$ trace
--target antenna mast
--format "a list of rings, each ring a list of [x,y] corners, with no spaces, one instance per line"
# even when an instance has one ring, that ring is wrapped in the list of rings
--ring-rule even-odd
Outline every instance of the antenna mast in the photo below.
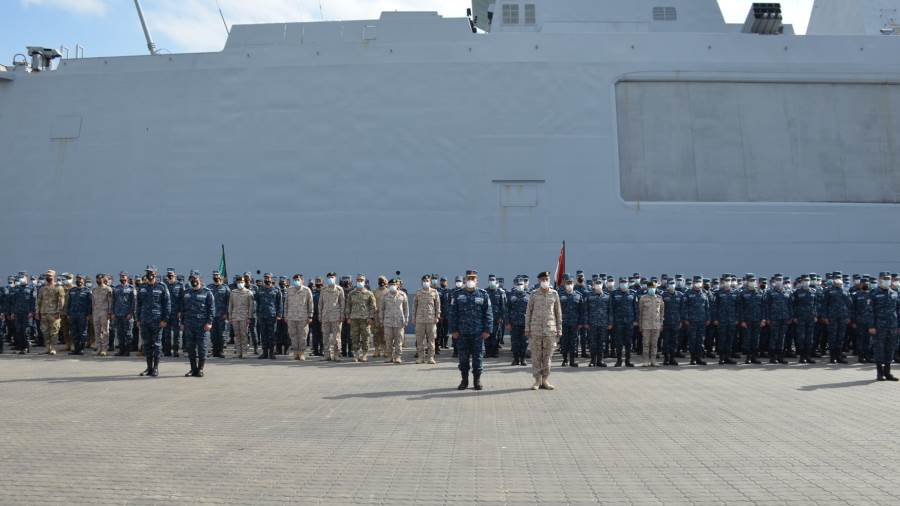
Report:
[[[218,0],[216,0],[216,4],[221,18],[226,31],[226,34],[230,35],[230,30],[226,21],[225,17]]]
[[[147,44],[148,49],[151,55],[157,55],[157,50],[146,24],[142,8],[139,0],[134,0],[134,2],[140,21],[145,37]]]

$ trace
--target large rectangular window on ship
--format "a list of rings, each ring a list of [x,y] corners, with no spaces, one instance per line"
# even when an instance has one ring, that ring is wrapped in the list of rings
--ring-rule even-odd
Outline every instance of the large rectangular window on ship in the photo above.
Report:
[[[503,24],[510,25],[515,25],[519,24],[519,4],[503,4],[502,9],[502,14]]]
[[[754,83],[730,82],[646,82],[622,81],[616,87],[621,196],[627,201],[662,202],[761,202],[900,203],[900,84]]]

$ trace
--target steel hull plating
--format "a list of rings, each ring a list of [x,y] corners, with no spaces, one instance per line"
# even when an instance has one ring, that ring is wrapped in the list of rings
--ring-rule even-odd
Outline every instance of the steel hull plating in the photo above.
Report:
[[[71,60],[57,70],[0,82],[0,173],[5,191],[0,203],[0,226],[7,233],[0,252],[0,271],[55,269],[92,272],[139,268],[150,262],[183,270],[216,265],[219,243],[225,243],[231,269],[317,274],[327,271],[389,273],[399,269],[408,279],[427,271],[451,275],[473,267],[508,277],[551,268],[562,240],[567,240],[570,266],[608,273],[652,272],[717,273],[900,270],[900,208],[895,204],[625,202],[620,191],[616,84],[624,80],[660,80],[900,83],[900,37],[763,37],[734,34],[524,34],[460,35],[458,40],[423,43],[379,41],[323,47],[238,47],[221,53]],[[894,173],[900,173],[900,96],[890,94],[886,156]],[[805,111],[829,122],[825,109]]]

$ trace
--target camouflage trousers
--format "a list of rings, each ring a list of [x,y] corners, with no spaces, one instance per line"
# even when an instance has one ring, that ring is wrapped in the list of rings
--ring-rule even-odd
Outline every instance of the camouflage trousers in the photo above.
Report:
[[[309,332],[309,325],[308,320],[288,320],[287,323],[289,336],[290,336],[292,347],[295,354],[305,353],[306,349],[306,339]]]
[[[419,358],[427,362],[435,357],[435,342],[437,330],[435,323],[418,323],[415,325],[416,345]]]
[[[404,334],[404,327],[384,327],[385,337],[389,342],[390,356],[391,359],[398,359],[402,358],[402,349]]]
[[[322,322],[322,330],[324,337],[325,348],[324,353],[326,357],[333,359],[341,356],[341,338],[342,322],[338,321],[334,321],[330,322]]]
[[[376,323],[374,327],[374,352],[376,357],[381,356],[387,356],[386,349],[387,347],[385,341],[385,330],[383,326]]]
[[[73,341],[72,334],[70,330],[69,320],[67,315],[63,314],[61,317],[61,323],[60,332],[62,335],[67,351],[72,351],[73,349],[72,345]]]
[[[112,346],[110,346],[109,339],[110,334],[109,329],[109,315],[106,313],[96,313],[92,315],[94,332],[96,339],[96,348],[97,352],[106,352],[108,349],[111,350]]]
[[[249,321],[231,321],[231,327],[234,334],[234,339],[235,355],[242,358],[244,354],[248,352]]]
[[[533,375],[545,379],[549,377],[551,368],[551,361],[553,354],[556,341],[556,335],[531,335],[530,342],[532,354],[532,361]]]
[[[61,319],[59,315],[41,315],[40,326],[47,352],[53,351],[58,339],[61,327]]]
[[[655,365],[658,342],[661,330],[659,329],[642,329],[643,346],[642,353],[642,365]]]
[[[357,358],[361,358],[360,353],[364,355],[368,354],[369,348],[369,341],[371,337],[371,332],[369,323],[367,319],[350,319],[350,336],[352,340],[352,350]]]

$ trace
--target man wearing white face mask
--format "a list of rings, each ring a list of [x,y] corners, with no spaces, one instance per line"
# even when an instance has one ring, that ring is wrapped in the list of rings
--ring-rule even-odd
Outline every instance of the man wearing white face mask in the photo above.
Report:
[[[255,304],[253,294],[246,286],[242,278],[235,283],[235,289],[231,290],[228,305],[227,315],[234,333],[235,345],[234,352],[238,359],[243,359],[248,350],[248,341],[249,323],[255,312]],[[305,334],[301,341],[305,344]],[[312,307],[310,303],[310,312]]]
[[[656,293],[657,288],[655,282],[651,281],[647,289],[647,293],[638,300],[640,328],[643,340],[642,367],[656,367],[655,359],[656,355],[656,348],[663,321],[665,301]]]
[[[437,328],[436,324],[440,320],[441,310],[440,298],[437,290],[432,287],[430,276],[426,274],[422,278],[422,288],[415,293],[413,314],[418,355],[417,363],[435,364],[435,341]]]
[[[404,330],[408,323],[409,316],[408,299],[405,293],[399,289],[399,280],[395,278],[389,281],[388,292],[383,298],[383,305],[379,312],[389,350],[387,363],[402,364],[402,349],[404,337]]]
[[[340,361],[341,347],[341,329],[344,318],[344,311],[345,299],[344,292],[341,287],[337,286],[336,273],[330,272],[326,275],[325,286],[320,290],[319,301],[319,316],[322,326],[326,350],[325,355],[327,361]]]
[[[356,285],[346,298],[345,321],[350,327],[350,337],[352,341],[352,347],[354,362],[367,362],[369,349],[370,329],[376,315],[376,299],[373,293],[366,287],[364,274],[358,274],[356,278]]]
[[[295,360],[305,361],[306,339],[309,332],[309,327],[314,315],[313,295],[311,290],[304,284],[302,274],[295,274],[292,278],[291,286],[287,287],[285,298],[285,308],[284,312],[292,345]]]
[[[543,272],[538,275],[539,288],[530,294],[526,310],[525,326],[524,335],[530,340],[532,352],[532,363],[534,382],[532,390],[542,389],[551,390],[556,388],[548,382],[551,368],[551,360],[556,341],[563,333],[563,317],[559,294],[550,287],[550,272]]]
[[[891,373],[891,364],[897,349],[898,323],[898,312],[900,312],[900,298],[897,293],[891,289],[891,277],[889,273],[884,272],[880,274],[879,288],[873,291],[871,296],[874,318],[872,326],[868,330],[871,340],[873,353],[872,358],[876,365],[877,374],[876,379],[880,381],[898,381]]]
[[[468,386],[468,372],[472,368],[475,390],[482,390],[480,379],[483,371],[484,341],[490,338],[493,327],[493,314],[490,298],[485,290],[481,290],[477,286],[478,273],[474,269],[466,272],[465,288],[456,292],[450,309],[450,330],[458,350],[459,362],[458,366],[462,378],[457,390],[465,390]]]

